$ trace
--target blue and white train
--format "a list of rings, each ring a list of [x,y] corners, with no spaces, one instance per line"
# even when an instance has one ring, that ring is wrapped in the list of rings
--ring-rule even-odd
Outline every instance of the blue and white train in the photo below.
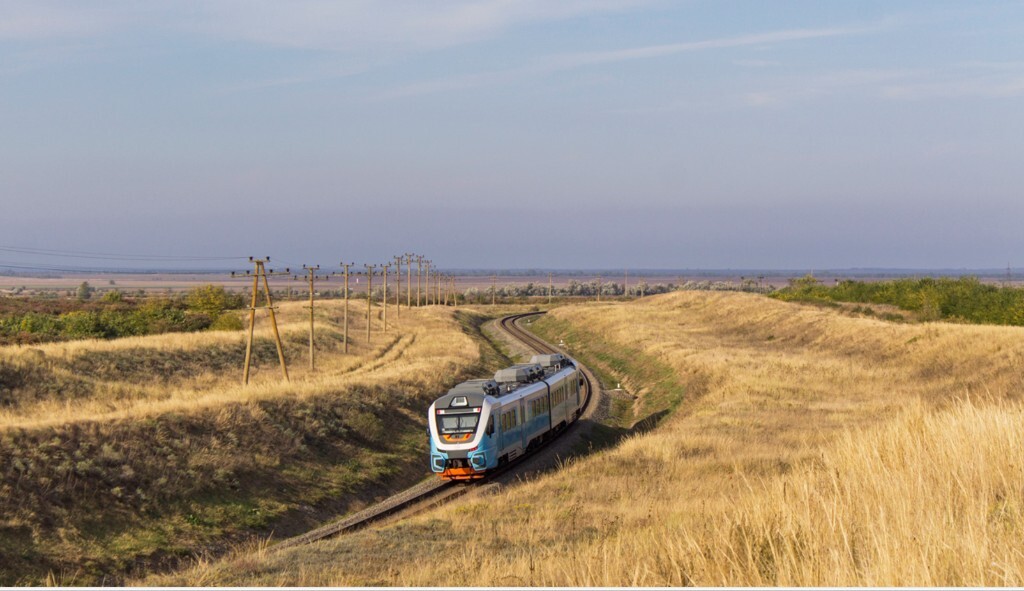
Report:
[[[485,379],[471,380],[457,385],[430,406],[428,417],[430,440],[430,462],[432,470],[446,480],[470,480],[483,477],[487,472],[524,454],[578,419],[581,411],[581,389],[583,379],[573,360],[559,354],[533,356],[529,364],[516,365],[497,371],[493,380]]]

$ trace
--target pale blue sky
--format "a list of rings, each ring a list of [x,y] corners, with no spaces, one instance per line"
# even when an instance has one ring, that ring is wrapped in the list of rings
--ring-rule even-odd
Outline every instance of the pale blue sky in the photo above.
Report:
[[[377,261],[412,249],[448,267],[645,267],[650,268],[997,267],[1024,264],[1024,2],[885,2],[577,1],[383,2],[267,1],[173,2],[0,0],[0,245],[77,251],[194,256],[265,255],[296,262]],[[0,263],[28,261],[27,255],[3,254]]]

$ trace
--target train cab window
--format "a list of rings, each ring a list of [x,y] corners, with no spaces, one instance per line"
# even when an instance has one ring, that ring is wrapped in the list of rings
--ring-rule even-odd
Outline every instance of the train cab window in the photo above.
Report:
[[[479,420],[479,413],[459,413],[461,414],[442,415],[438,415],[438,427],[441,435],[450,434],[448,435],[473,433],[476,431]]]
[[[489,437],[490,436],[494,434],[494,421],[493,414],[489,419],[486,428],[486,433]]]

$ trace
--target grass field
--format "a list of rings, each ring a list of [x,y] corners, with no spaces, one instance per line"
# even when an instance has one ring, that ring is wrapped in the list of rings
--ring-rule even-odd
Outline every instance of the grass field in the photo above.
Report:
[[[624,304],[559,307],[534,326],[551,340],[565,339],[572,353],[635,396],[617,416],[618,444],[566,462],[557,472],[487,496],[472,497],[401,523],[279,553],[240,549],[228,560],[203,563],[176,575],[146,582],[166,584],[290,585],[478,585],[488,586],[755,585],[1024,585],[1024,414],[1021,404],[1024,333],[1015,328],[935,323],[891,323],[747,294],[679,293]],[[389,557],[384,567],[366,557]],[[647,418],[656,428],[636,429]]]
[[[372,340],[365,341],[365,304],[350,309],[350,354],[343,354],[340,301],[317,306],[317,369],[308,370],[308,312],[299,302],[282,304],[278,317],[292,381],[283,382],[266,317],[259,317],[251,385],[240,384],[246,337],[241,331],[162,335],[106,341],[83,341],[0,349],[0,584],[39,583],[86,584],[122,582],[124,576],[168,568],[199,553],[215,554],[254,535],[278,537],[302,531],[327,518],[353,510],[425,477],[424,409],[437,394],[462,378],[489,372],[503,361],[478,334],[479,314],[436,307],[389,312],[389,332],[380,333],[380,310],[375,308]]]

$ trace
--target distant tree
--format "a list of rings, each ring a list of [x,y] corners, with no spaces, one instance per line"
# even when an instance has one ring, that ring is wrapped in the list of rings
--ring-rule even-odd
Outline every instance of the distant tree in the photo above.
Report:
[[[102,301],[110,303],[115,303],[123,301],[123,295],[120,291],[115,289],[107,292],[102,296]]]
[[[94,289],[87,281],[83,281],[77,289],[77,298],[82,301],[89,300],[92,296]]]

